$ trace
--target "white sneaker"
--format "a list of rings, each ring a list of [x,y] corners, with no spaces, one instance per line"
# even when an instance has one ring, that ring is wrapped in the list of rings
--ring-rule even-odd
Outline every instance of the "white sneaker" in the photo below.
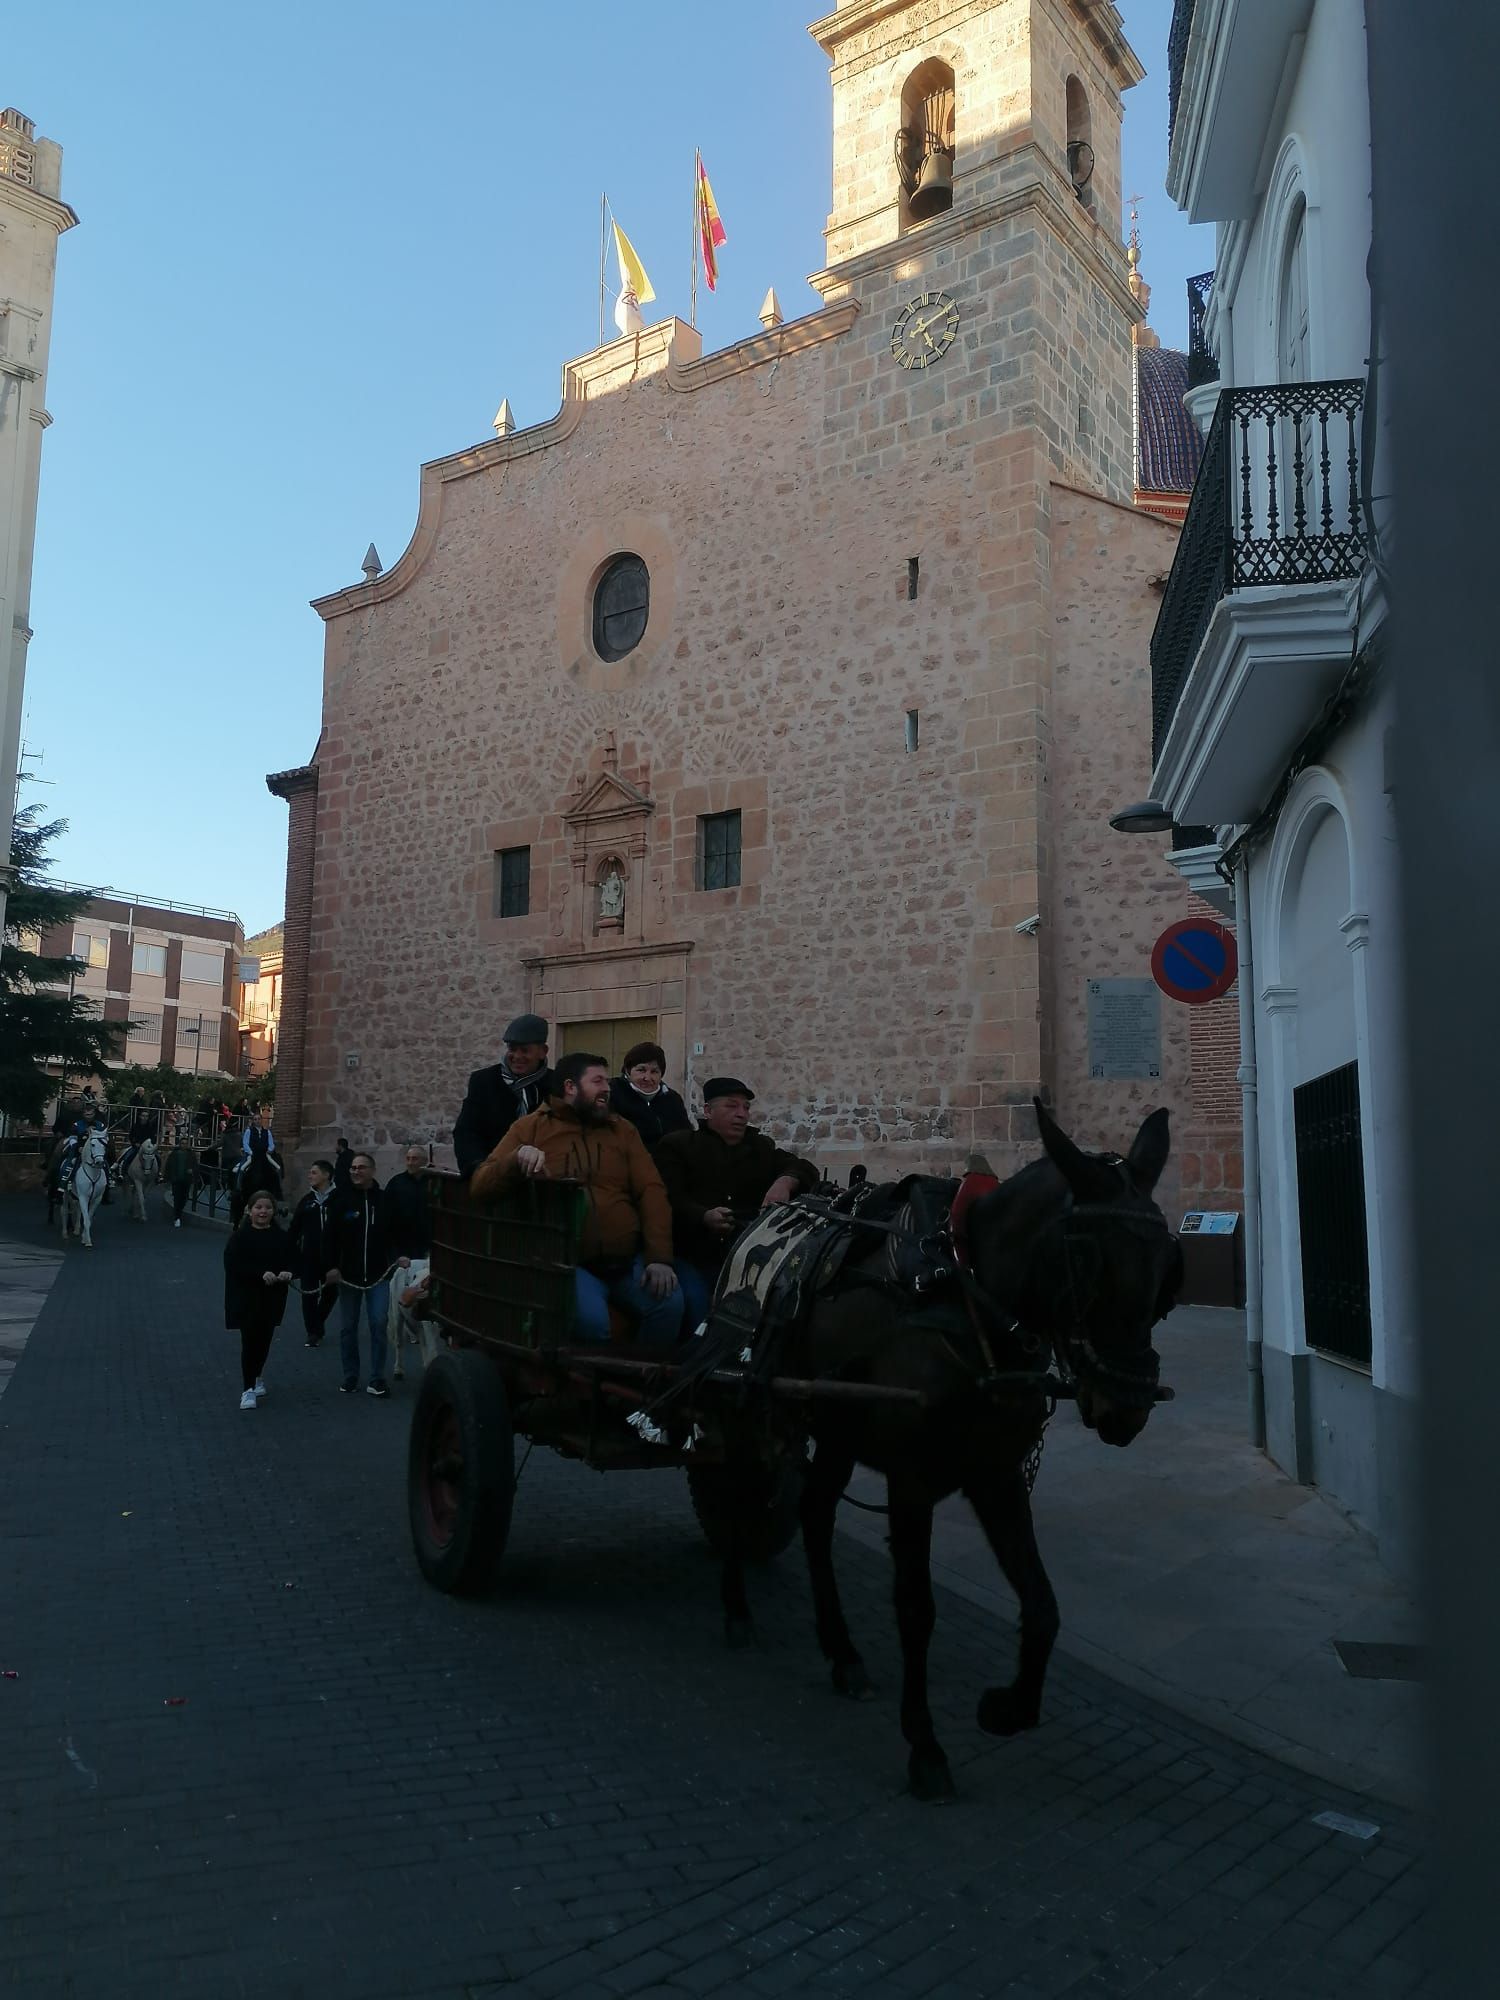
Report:
[[[239,1405],[241,1411],[257,1409],[257,1397],[256,1392],[253,1388],[245,1390],[242,1394]]]
[[[258,1378],[257,1379],[253,1393],[257,1401],[264,1399],[266,1392],[266,1388],[262,1379]]]
[[[180,1229],[182,1225],[180,1218],[174,1220],[173,1225],[174,1229]]]

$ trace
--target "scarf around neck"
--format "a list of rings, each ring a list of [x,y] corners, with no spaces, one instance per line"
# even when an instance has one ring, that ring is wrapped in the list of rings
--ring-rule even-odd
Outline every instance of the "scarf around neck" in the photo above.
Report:
[[[546,1073],[545,1064],[541,1069],[531,1072],[525,1077],[517,1077],[511,1070],[508,1059],[502,1058],[499,1067],[502,1079],[516,1097],[519,1109],[524,1112],[530,1108],[527,1101],[527,1093],[539,1088]]]

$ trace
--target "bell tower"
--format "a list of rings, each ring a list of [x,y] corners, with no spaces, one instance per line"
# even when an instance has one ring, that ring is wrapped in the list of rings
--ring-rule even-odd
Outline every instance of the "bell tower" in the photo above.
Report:
[[[1112,0],[842,0],[835,11],[810,30],[833,61],[834,201],[826,232],[829,264],[901,237],[952,209],[980,206],[1014,185],[1028,166],[1046,169],[1084,212],[1117,240],[1121,232],[1120,138],[1123,94],[1145,74],[1125,40],[1121,18]]]
[[[957,302],[969,351],[994,353],[998,341],[1028,392],[1010,399],[1020,407],[1040,402],[1053,467],[1059,475],[1127,503],[1133,492],[1129,445],[1131,331],[1142,315],[1129,287],[1122,218],[1120,144],[1123,93],[1144,76],[1112,0],[842,0],[810,30],[832,60],[833,199],[826,229],[827,268],[812,280],[827,302],[853,294],[867,310],[900,309],[881,294],[894,280],[914,297],[937,289]]]

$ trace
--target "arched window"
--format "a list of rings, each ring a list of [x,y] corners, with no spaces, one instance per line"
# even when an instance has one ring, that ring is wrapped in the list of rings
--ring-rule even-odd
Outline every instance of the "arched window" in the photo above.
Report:
[[[647,566],[639,556],[627,553],[615,556],[601,573],[594,593],[592,631],[594,650],[602,661],[615,661],[626,657],[640,644],[648,624],[650,587]]]
[[[955,79],[953,69],[939,58],[930,58],[917,67],[906,80],[901,97],[901,123],[896,136],[895,153],[900,188],[899,227],[904,232],[945,212],[952,207],[956,132]]]
[[[1078,200],[1090,209],[1094,203],[1092,182],[1095,160],[1092,138],[1091,108],[1086,88],[1078,75],[1069,75],[1066,84],[1067,157],[1069,178]]]

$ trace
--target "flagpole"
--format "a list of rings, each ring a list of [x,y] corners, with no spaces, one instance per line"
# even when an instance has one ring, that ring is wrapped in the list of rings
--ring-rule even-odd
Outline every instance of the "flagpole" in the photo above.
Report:
[[[599,345],[601,349],[605,342],[606,278],[607,252],[607,191],[601,194],[601,222],[599,276]]]
[[[695,153],[695,164],[693,194],[692,248],[692,266],[690,320],[691,326],[696,330],[697,288],[699,250],[698,239],[699,203],[698,180],[697,175],[701,157]]]

